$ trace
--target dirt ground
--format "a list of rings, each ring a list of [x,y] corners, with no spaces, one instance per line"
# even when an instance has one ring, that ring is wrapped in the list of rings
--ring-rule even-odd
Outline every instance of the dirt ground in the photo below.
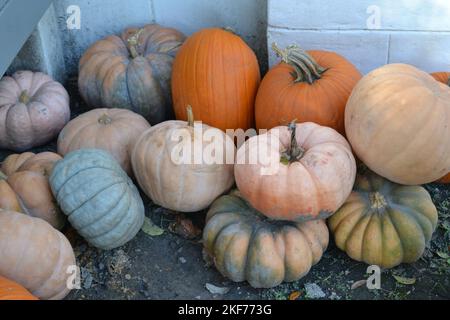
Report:
[[[291,298],[310,299],[450,299],[450,185],[429,184],[425,186],[431,194],[439,212],[439,224],[431,242],[424,255],[418,262],[408,265],[404,264],[389,270],[382,270],[381,279],[381,290],[369,289],[364,285],[351,289],[352,285],[357,281],[367,279],[367,265],[350,259],[334,245],[332,240],[322,259],[307,276],[296,282],[282,285],[271,289],[253,289],[246,283],[234,283],[226,279],[204,261],[200,235],[190,241],[179,235],[175,229],[177,214],[157,206],[142,194],[146,208],[146,215],[165,232],[161,235],[152,237],[142,231],[130,242],[120,248],[110,251],[102,251],[87,245],[69,226],[64,231],[73,244],[78,263],[81,269],[81,289],[72,291],[66,299],[79,299],[83,300],[98,299],[287,299]],[[71,84],[69,91],[72,97],[71,106],[74,116],[87,110]],[[186,214],[186,218],[193,221],[196,227],[202,229],[205,211],[193,214]],[[211,293],[206,287],[207,283],[221,288],[226,294]],[[33,151],[37,152],[45,150],[55,151],[57,145],[53,142],[48,145]],[[0,161],[10,153],[0,150]]]

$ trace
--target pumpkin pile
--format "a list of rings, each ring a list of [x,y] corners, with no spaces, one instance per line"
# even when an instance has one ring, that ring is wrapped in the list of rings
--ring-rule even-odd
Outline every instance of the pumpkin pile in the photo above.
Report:
[[[230,29],[210,28],[201,30],[187,38],[175,29],[150,24],[99,40],[85,52],[79,63],[78,85],[82,98],[93,109],[70,120],[69,97],[63,86],[41,72],[21,71],[0,80],[0,148],[25,153],[8,155],[0,165],[0,299],[63,299],[69,292],[70,270],[76,270],[75,254],[64,233],[69,225],[90,245],[103,250],[110,250],[124,245],[135,237],[144,224],[145,209],[140,190],[154,203],[174,212],[206,212],[203,242],[204,252],[222,275],[236,282],[246,281],[255,288],[268,288],[303,278],[320,260],[328,245],[330,233],[337,247],[355,260],[388,268],[420,259],[437,225],[438,215],[429,193],[419,185],[436,181],[450,183],[450,73],[428,74],[410,65],[392,64],[381,67],[363,77],[352,63],[336,53],[318,50],[306,51],[295,45],[282,49],[273,43],[272,49],[282,60],[261,79],[256,55],[240,36]],[[57,137],[57,152],[33,153],[31,149],[45,145]],[[265,129],[245,139],[239,139],[239,133],[253,128]]]

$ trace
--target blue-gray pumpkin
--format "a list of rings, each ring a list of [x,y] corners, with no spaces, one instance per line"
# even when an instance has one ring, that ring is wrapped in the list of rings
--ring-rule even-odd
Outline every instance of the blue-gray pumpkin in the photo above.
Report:
[[[70,153],[55,165],[50,178],[51,187],[57,201],[71,224],[91,245],[106,250],[115,248],[123,245],[134,237],[142,226],[144,219],[144,205],[137,189],[131,180],[112,156],[105,151],[97,149],[81,149]]]

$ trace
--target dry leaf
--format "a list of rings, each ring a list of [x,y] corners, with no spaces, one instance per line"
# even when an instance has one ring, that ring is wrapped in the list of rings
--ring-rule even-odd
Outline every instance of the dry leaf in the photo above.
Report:
[[[156,225],[147,217],[145,217],[143,226],[142,227],[142,231],[147,234],[151,236],[159,236],[163,234],[164,232],[164,230],[160,228]]]
[[[289,296],[289,300],[296,300],[300,297],[301,293],[298,291],[293,291]]]
[[[179,235],[188,240],[193,239],[197,237],[201,234],[201,230],[194,225],[191,220],[187,218],[183,215],[179,215],[176,217],[176,221],[170,224],[169,229],[170,231]]]
[[[416,278],[408,278],[396,275],[393,275],[393,276],[398,283],[406,285],[411,285],[415,284],[416,280]]]
[[[205,283],[207,284],[205,286],[208,291],[213,294],[218,294],[223,295],[229,292],[230,288],[226,287],[219,287],[209,283]]]
[[[351,290],[353,290],[365,285],[366,285],[367,281],[368,280],[362,279],[364,280],[360,280],[353,283],[351,287]]]

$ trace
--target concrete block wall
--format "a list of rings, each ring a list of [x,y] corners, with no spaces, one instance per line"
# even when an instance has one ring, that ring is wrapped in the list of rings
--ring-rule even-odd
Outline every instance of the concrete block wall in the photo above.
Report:
[[[335,51],[352,61],[364,74],[384,64],[400,62],[414,65],[426,71],[431,72],[443,70],[450,70],[450,0],[337,0],[333,1],[321,0],[304,1],[294,0],[268,0],[268,25],[267,38],[269,50],[269,66],[280,61],[270,50],[270,45],[274,42],[283,47],[290,44],[295,43],[305,49],[319,49]]]

